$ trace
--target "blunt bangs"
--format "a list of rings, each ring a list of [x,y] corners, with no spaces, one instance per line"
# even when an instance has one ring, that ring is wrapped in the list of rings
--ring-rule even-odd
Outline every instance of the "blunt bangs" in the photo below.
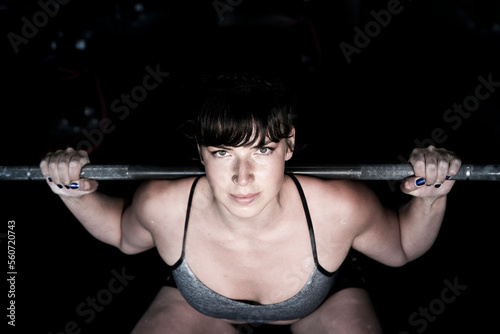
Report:
[[[263,146],[267,137],[273,142],[278,142],[282,139],[288,138],[293,127],[293,117],[292,106],[280,98],[270,83],[259,81],[260,85],[246,86],[238,86],[221,91],[208,97],[201,109],[195,122],[195,139],[199,145],[210,146],[228,146],[232,147],[249,146]]]

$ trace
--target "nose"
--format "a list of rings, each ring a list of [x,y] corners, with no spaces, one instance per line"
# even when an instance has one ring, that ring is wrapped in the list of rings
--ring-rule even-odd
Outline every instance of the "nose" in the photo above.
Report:
[[[244,160],[239,160],[236,162],[235,171],[233,177],[233,182],[240,186],[245,186],[251,184],[254,180],[253,170],[252,163],[248,161]]]

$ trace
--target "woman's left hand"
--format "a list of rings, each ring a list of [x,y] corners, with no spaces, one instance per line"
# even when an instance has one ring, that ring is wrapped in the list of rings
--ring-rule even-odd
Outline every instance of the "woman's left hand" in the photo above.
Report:
[[[401,183],[401,190],[405,193],[416,197],[435,198],[446,196],[453,186],[454,180],[448,180],[458,173],[461,165],[461,160],[453,152],[440,148],[436,148],[432,145],[425,149],[415,148],[410,156],[409,161],[413,167],[415,176],[408,178]]]

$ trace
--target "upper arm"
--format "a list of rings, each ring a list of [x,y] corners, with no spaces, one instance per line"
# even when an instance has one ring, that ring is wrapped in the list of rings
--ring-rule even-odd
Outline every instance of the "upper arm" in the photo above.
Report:
[[[352,247],[378,262],[391,266],[400,266],[406,264],[408,261],[402,246],[399,219],[398,214],[393,210],[383,207],[375,193],[367,186],[360,182],[349,182],[349,188],[344,190],[347,201],[346,206],[351,215],[355,225],[355,230]]]
[[[155,246],[152,232],[148,225],[149,218],[154,214],[154,208],[155,206],[154,199],[157,186],[154,181],[149,181],[139,186],[134,195],[132,203],[123,212],[121,224],[121,237],[120,250],[127,254],[136,254],[147,250]]]

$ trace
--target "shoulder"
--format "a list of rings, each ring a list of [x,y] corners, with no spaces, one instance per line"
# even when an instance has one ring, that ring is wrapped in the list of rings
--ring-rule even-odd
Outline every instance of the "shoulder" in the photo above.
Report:
[[[328,202],[337,201],[344,205],[352,204],[356,204],[365,200],[369,200],[373,195],[372,190],[362,182],[353,180],[327,180],[308,176],[296,175],[303,189],[307,199],[322,202]]]
[[[363,223],[372,210],[371,208],[378,205],[378,199],[373,191],[367,185],[362,182],[354,180],[327,180],[313,177],[296,175],[302,187],[311,211],[322,211],[321,216],[328,221],[332,217],[341,217],[354,223]]]
[[[187,178],[183,178],[174,180],[155,180],[147,181],[141,184],[137,189],[134,196],[138,199],[145,201],[160,201],[164,199],[175,200],[179,200],[183,197],[181,193],[186,193],[187,197],[188,196],[195,179],[195,177],[191,177]]]
[[[142,183],[137,189],[134,195],[133,206],[140,215],[157,214],[159,210],[163,213],[169,213],[174,214],[179,211],[184,214],[189,197],[190,190],[195,179],[194,177],[190,177],[174,180],[153,180]]]

